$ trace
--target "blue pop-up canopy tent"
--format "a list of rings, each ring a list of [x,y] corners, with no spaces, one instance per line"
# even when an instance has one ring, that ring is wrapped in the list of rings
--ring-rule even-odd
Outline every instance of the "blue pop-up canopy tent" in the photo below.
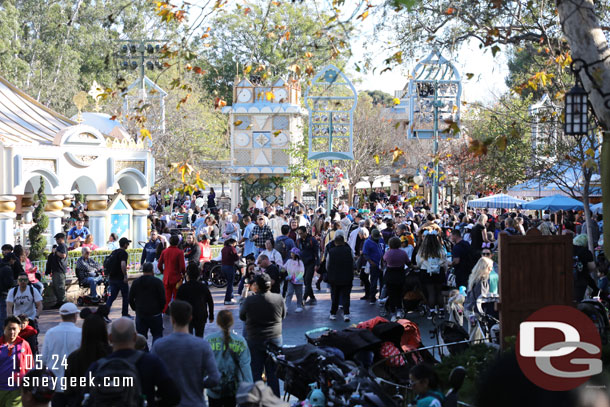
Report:
[[[557,194],[555,195],[549,196],[523,204],[521,207],[522,209],[533,210],[548,210],[552,211],[567,210],[581,210],[585,208],[582,202],[570,197],[562,195]]]
[[[510,209],[518,207],[526,202],[526,201],[519,199],[513,197],[505,194],[498,194],[473,200],[468,202],[468,207],[479,208],[501,208]]]

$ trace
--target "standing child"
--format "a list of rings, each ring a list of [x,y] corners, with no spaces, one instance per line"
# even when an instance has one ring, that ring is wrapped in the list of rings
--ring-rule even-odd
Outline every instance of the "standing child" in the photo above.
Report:
[[[290,249],[290,254],[291,258],[286,261],[285,266],[287,272],[288,288],[286,298],[286,309],[287,311],[292,300],[292,296],[296,293],[297,301],[297,307],[295,312],[299,313],[303,311],[303,304],[304,264],[300,259],[300,251],[297,247]]]

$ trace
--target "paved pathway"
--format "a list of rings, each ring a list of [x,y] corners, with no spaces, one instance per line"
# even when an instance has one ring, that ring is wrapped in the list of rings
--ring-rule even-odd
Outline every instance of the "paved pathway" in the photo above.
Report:
[[[352,319],[350,323],[344,322],[342,316],[342,311],[340,310],[336,321],[329,321],[329,312],[331,303],[329,290],[315,291],[318,302],[316,306],[306,306],[303,313],[294,313],[295,298],[287,316],[283,322],[283,340],[285,345],[296,345],[305,343],[305,332],[316,328],[325,327],[336,329],[342,329],[356,323],[378,316],[380,307],[359,299],[363,294],[363,290],[359,285],[359,279],[354,279],[355,286],[351,294],[350,314]],[[234,330],[239,333],[243,333],[243,322],[239,320],[239,305],[227,306],[223,305],[224,289],[212,288],[212,293],[215,304],[215,313],[223,309],[230,309],[233,313],[235,321]],[[407,314],[407,318],[419,325],[424,345],[432,345],[434,341],[430,337],[429,332],[431,328],[431,322],[417,314]],[[39,322],[43,333],[39,337],[41,344],[44,339],[44,333],[59,322],[60,318],[57,310],[44,310]],[[120,318],[121,303],[122,298],[119,296],[112,306],[110,319]],[[219,331],[218,325],[207,323],[205,330],[205,335]],[[171,333],[171,323],[168,317],[164,317],[164,334]],[[79,320],[78,325],[82,327],[82,320]]]

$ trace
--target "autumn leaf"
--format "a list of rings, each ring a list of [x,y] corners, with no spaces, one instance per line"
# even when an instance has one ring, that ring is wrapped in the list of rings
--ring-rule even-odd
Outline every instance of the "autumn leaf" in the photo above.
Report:
[[[373,157],[375,161],[375,162],[378,166],[380,162],[380,158],[378,154],[375,154]]]
[[[184,10],[178,10],[178,11],[174,13],[174,17],[178,22],[182,22],[185,18],[186,14],[186,11]]]
[[[193,72],[195,72],[197,74],[202,75],[206,73],[207,72],[200,67],[197,66],[193,68]]]
[[[313,57],[313,54],[310,52],[306,52],[304,56],[305,58],[309,59]]]
[[[145,128],[141,128],[140,131],[140,136],[142,140],[146,139],[147,138],[151,140],[152,140],[152,138],[151,134],[149,130]]]
[[[242,120],[238,120],[234,122],[234,124],[233,122],[234,126],[238,126],[242,124],[243,122]]]
[[[369,11],[367,10],[362,13],[362,14],[357,17],[357,19],[361,19],[362,20],[366,19],[369,14]]]
[[[466,73],[466,76],[468,80],[472,79],[474,76],[474,74],[472,73]]]
[[[265,96],[267,100],[267,101],[271,101],[273,100],[275,96],[274,96],[273,92],[265,92]]]
[[[449,7],[448,7],[445,12],[445,14],[450,15],[454,14],[456,12],[455,8]]]
[[[500,47],[497,45],[494,45],[491,49],[492,55],[494,58],[499,51],[500,51]]]
[[[272,134],[276,137],[280,135],[278,134],[281,134],[281,131],[280,130],[276,130],[278,131],[274,131]]]
[[[247,15],[252,11],[251,8],[247,7],[249,8],[244,9],[244,15]]]
[[[226,101],[225,101],[219,97],[216,97],[215,100],[214,104],[216,109],[222,108],[223,107],[227,105]]]
[[[393,98],[392,101],[394,105],[399,105],[400,103],[400,99],[398,98]]]
[[[294,64],[290,66],[289,65],[288,70],[289,70],[293,72],[298,76],[300,75],[301,71],[301,69],[299,65],[298,64]]]
[[[400,157],[404,155],[404,151],[398,148],[393,149],[393,153],[392,162],[395,163]]]
[[[592,158],[594,158],[595,154],[595,151],[591,148],[590,148],[585,151],[585,154],[591,157]]]
[[[284,34],[283,38],[287,41],[289,40],[291,35],[290,31],[288,31]]]

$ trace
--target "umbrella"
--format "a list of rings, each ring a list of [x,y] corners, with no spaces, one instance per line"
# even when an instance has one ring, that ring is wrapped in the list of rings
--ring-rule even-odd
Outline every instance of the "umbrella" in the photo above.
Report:
[[[601,201],[600,203],[590,206],[590,211],[591,209],[592,213],[602,213],[602,210],[603,206]]]
[[[584,209],[583,203],[573,198],[562,195],[558,194],[546,197],[526,203],[522,205],[522,209],[533,210],[548,210],[552,211],[567,210],[575,210]]]
[[[510,209],[515,208],[526,202],[526,201],[518,199],[508,195],[504,194],[498,194],[496,195],[489,196],[482,198],[476,199],[468,202],[468,207],[479,208],[503,208]]]

